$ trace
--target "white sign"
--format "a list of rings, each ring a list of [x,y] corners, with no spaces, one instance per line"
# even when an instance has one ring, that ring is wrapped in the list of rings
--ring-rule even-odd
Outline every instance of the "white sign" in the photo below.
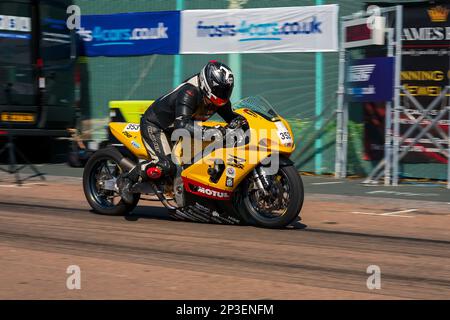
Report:
[[[248,9],[204,10],[186,10],[181,12],[181,36],[180,53],[187,54],[219,53],[298,52],[317,52],[338,51],[338,5],[323,5],[318,6],[268,8]]]
[[[367,64],[363,65],[359,65],[351,66],[349,68],[349,82],[365,82],[369,81],[373,71],[375,67],[375,64]]]
[[[0,15],[0,30],[15,31],[26,32],[30,32],[31,30],[31,19],[28,17],[11,16],[5,15]]]

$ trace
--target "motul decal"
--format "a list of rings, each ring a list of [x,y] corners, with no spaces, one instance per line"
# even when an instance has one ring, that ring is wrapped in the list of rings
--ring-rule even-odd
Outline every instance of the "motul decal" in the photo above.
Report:
[[[225,192],[222,192],[210,189],[210,188],[199,187],[197,190],[198,193],[201,193],[210,196],[220,198],[228,198],[230,197],[229,193]]]
[[[218,200],[228,200],[231,198],[231,194],[229,192],[219,189],[204,185],[193,180],[186,178],[182,178],[183,180],[186,191],[190,192],[197,195]]]

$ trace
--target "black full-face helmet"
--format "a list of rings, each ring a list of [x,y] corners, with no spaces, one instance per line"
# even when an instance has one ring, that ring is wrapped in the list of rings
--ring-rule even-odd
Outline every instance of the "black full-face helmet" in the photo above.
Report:
[[[232,72],[230,68],[224,64],[217,61],[213,60],[210,61],[204,66],[199,75],[199,79],[200,89],[205,97],[209,100],[215,105],[219,107],[225,105],[229,101],[234,85],[234,77]]]

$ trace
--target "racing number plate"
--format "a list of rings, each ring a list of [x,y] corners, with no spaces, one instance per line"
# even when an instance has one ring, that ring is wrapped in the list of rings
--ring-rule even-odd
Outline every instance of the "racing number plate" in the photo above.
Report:
[[[291,136],[288,130],[284,124],[280,121],[274,123],[276,125],[279,138],[280,138],[283,145],[292,145],[293,141]]]
[[[136,132],[140,131],[140,125],[138,124],[128,123],[124,130],[125,131],[132,132]]]
[[[1,121],[6,122],[18,122],[31,123],[35,121],[35,115],[31,113],[14,113],[5,112],[1,113]]]

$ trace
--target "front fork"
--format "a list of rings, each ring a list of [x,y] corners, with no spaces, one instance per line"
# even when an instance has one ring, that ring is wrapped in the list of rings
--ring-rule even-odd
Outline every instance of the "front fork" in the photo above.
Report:
[[[255,183],[256,187],[265,194],[268,194],[269,184],[268,182],[261,166],[257,166],[253,171],[253,176]]]
[[[256,166],[252,173],[255,183],[256,187],[260,190],[266,195],[268,194],[271,187],[271,185],[266,177],[272,175],[272,174],[267,173],[262,164],[258,164],[260,165]],[[278,159],[278,169],[279,171],[280,167],[286,166],[290,166],[294,164],[288,157],[283,156],[279,156]]]

